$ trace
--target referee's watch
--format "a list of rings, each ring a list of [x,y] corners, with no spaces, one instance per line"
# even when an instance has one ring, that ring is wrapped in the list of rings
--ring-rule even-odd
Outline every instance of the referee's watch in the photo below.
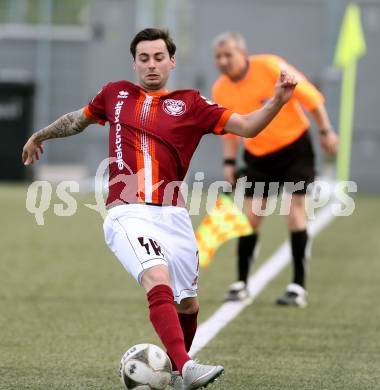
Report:
[[[321,128],[323,129],[319,129],[319,133],[321,136],[325,136],[329,134],[331,131],[330,129],[326,128]]]
[[[226,158],[223,160],[223,164],[226,165],[235,166],[236,164],[236,159],[232,158]]]

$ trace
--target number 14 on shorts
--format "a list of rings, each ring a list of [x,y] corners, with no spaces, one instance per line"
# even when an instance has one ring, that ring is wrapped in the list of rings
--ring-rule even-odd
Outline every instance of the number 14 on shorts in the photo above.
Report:
[[[141,265],[151,260],[156,260],[160,259],[167,263],[167,261],[163,252],[160,244],[156,240],[151,237],[143,236],[138,236],[136,241],[134,243],[135,250],[139,260],[140,260]]]
[[[149,255],[153,252],[157,256],[163,257],[164,256],[161,250],[161,246],[156,241],[151,238],[145,237],[140,236],[139,238],[138,236],[138,240],[141,245],[141,246],[145,248],[148,255]]]

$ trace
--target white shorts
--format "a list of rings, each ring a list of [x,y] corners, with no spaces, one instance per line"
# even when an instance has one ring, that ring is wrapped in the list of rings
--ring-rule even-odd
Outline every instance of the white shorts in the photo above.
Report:
[[[180,303],[184,298],[197,296],[197,288],[199,265],[197,244],[190,218],[188,212],[185,208],[172,206],[157,206],[141,204],[126,204],[113,207],[109,211],[103,225],[106,243],[115,254],[124,267],[136,280],[140,285],[143,272],[156,265],[164,265],[168,266],[175,302]]]

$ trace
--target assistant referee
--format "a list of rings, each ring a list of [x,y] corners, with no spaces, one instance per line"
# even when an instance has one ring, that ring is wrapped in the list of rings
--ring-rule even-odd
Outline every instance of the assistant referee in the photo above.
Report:
[[[276,80],[283,69],[295,74],[298,83],[292,98],[282,109],[278,116],[256,138],[244,140],[245,151],[244,158],[247,168],[247,179],[253,186],[245,191],[244,211],[253,227],[254,233],[239,239],[238,246],[238,274],[237,281],[231,285],[226,295],[226,300],[241,300],[248,296],[246,285],[251,261],[254,255],[263,218],[253,211],[264,209],[272,188],[277,196],[278,187],[283,186],[290,192],[290,207],[287,219],[290,236],[293,261],[293,280],[287,287],[284,295],[277,300],[278,304],[304,307],[307,303],[307,293],[305,287],[305,280],[308,240],[305,204],[306,187],[315,179],[315,168],[314,155],[309,132],[310,123],[304,111],[309,111],[319,130],[320,144],[327,153],[336,154],[338,140],[337,135],[333,132],[324,103],[324,97],[306,77],[283,59],[278,56],[270,54],[248,56],[245,41],[241,34],[234,32],[226,32],[216,37],[213,44],[215,63],[221,74],[212,89],[214,101],[240,114],[244,114],[261,107],[273,94]],[[223,138],[224,158],[224,174],[227,181],[234,183],[236,172],[236,159],[240,143],[240,137],[228,135]],[[297,185],[290,188],[289,182]],[[272,185],[268,183],[279,183],[279,186]]]

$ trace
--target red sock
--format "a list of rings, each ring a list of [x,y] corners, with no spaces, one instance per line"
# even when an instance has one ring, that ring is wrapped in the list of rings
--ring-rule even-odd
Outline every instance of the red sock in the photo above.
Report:
[[[186,351],[189,352],[190,349],[196,332],[197,326],[197,320],[198,312],[190,314],[178,313],[178,316],[183,333]],[[177,368],[175,363],[172,358],[171,360],[173,368],[173,371],[177,370]]]
[[[174,303],[174,299],[172,289],[166,285],[158,285],[151,289],[147,294],[150,312],[150,319],[156,331],[167,350],[169,355],[174,362],[181,375],[183,366],[187,361],[191,359],[186,352],[185,346],[184,337]]]
[[[190,349],[197,329],[197,320],[198,312],[190,314],[178,313],[178,315],[182,330],[184,335],[185,347],[188,353]]]

